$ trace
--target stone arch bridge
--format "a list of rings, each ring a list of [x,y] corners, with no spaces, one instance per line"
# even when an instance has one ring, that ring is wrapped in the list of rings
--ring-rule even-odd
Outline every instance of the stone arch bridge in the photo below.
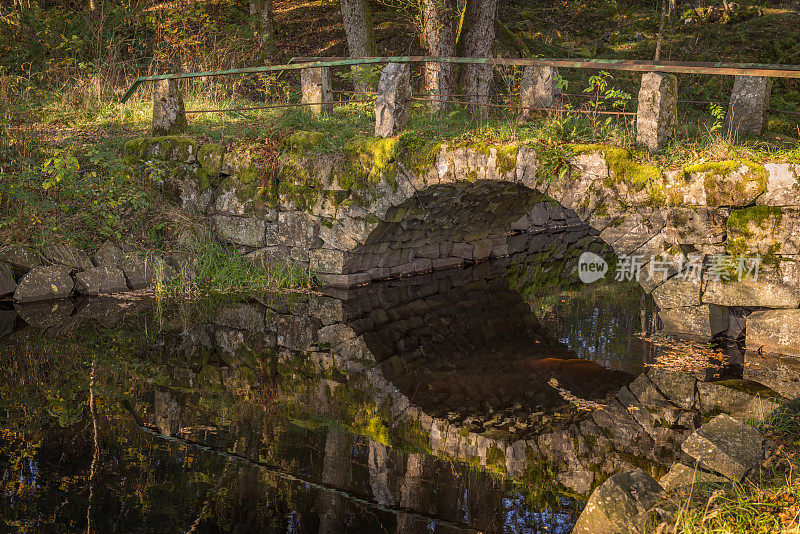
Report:
[[[575,213],[620,256],[637,256],[642,266],[640,282],[656,301],[665,331],[708,338],[723,331],[741,332],[747,314],[748,346],[788,353],[799,349],[791,333],[800,331],[800,270],[796,261],[800,245],[800,166],[792,163],[765,163],[741,160],[702,164],[667,170],[635,161],[625,149],[604,145],[567,145],[548,149],[536,144],[438,144],[430,148],[413,133],[385,139],[354,139],[341,152],[325,153],[320,150],[323,133],[298,131],[291,136],[270,179],[252,148],[198,143],[182,136],[129,140],[125,150],[141,162],[166,158],[168,172],[160,178],[162,190],[188,209],[205,217],[218,236],[250,259],[267,261],[289,257],[312,270],[325,285],[351,287],[390,277],[428,271],[510,254],[525,242],[515,237],[530,226],[529,213],[541,201],[554,202]],[[709,259],[718,255],[759,255],[762,260],[757,276],[726,282],[709,270]],[[679,270],[699,261],[705,264],[700,277]]]

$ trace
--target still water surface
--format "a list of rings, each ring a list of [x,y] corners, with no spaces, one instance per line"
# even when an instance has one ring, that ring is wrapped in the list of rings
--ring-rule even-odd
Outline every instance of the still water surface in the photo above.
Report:
[[[512,474],[490,446],[473,455],[429,431],[431,419],[450,422],[460,435],[520,440],[562,416],[567,403],[548,382],[552,379],[582,399],[600,399],[632,381],[650,355],[650,348],[633,334],[652,327],[652,312],[637,285],[539,285],[528,268],[496,262],[319,295],[261,296],[237,300],[156,305],[148,301],[66,301],[0,310],[0,526],[21,532],[570,532],[584,500],[563,491],[543,465]]]

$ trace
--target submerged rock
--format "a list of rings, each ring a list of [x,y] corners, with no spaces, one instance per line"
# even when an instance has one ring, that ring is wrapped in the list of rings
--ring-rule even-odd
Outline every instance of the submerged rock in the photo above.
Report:
[[[644,532],[649,512],[655,508],[664,496],[664,490],[652,477],[639,469],[619,473],[611,477],[594,491],[577,521],[573,530],[573,534],[619,534]]]
[[[61,266],[40,266],[32,268],[21,280],[14,295],[14,300],[21,302],[29,302],[41,300],[68,298],[74,289],[74,282],[70,274],[70,268]]]
[[[92,295],[115,293],[123,292],[128,290],[128,288],[125,276],[120,269],[112,267],[96,267],[76,274],[75,278],[76,282],[76,289],[78,293]]]
[[[740,422],[726,414],[721,414],[696,430],[682,445],[682,450],[691,457],[699,461],[700,465],[724,476],[734,481],[739,481],[763,459],[764,437],[755,428]]]

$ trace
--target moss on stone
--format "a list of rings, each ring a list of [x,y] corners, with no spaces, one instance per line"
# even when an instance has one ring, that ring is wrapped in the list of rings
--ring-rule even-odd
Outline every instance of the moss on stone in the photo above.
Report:
[[[727,220],[726,225],[728,229],[744,236],[750,236],[754,235],[752,227],[756,227],[766,231],[770,222],[774,227],[781,223],[783,213],[781,208],[772,206],[754,206],[746,208],[733,210]]]
[[[364,190],[376,185],[383,176],[395,189],[397,185],[396,178],[397,167],[395,161],[399,139],[395,138],[378,139],[374,138],[362,138],[351,141],[345,148],[345,161],[343,167],[333,172],[340,187],[350,190]]]
[[[298,155],[304,155],[321,145],[326,135],[322,132],[302,131],[297,131],[286,138],[285,144],[288,151],[290,153]]]
[[[209,143],[202,146],[197,152],[197,159],[204,171],[210,176],[218,176],[221,172],[225,152],[225,148],[223,145],[216,143]]]
[[[768,174],[764,166],[748,160],[741,159],[718,162],[709,162],[683,167],[683,173],[685,179],[694,174],[702,174],[706,193],[707,202],[709,206],[736,204],[735,196],[744,197],[750,184],[755,183],[757,195],[766,192]],[[748,169],[739,181],[734,184],[720,177],[727,177],[743,167]],[[742,198],[745,203],[749,203],[750,199]]]
[[[128,155],[140,158],[154,157],[162,159],[172,159],[178,161],[189,161],[191,155],[197,154],[197,142],[193,139],[181,136],[159,136],[157,137],[145,137],[128,140],[124,145],[124,150]]]
[[[635,192],[639,192],[646,189],[650,194],[654,204],[665,204],[666,198],[663,172],[659,168],[652,165],[642,164],[635,161],[627,149],[601,144],[573,144],[567,146],[576,154],[584,154],[599,152],[603,154],[609,170],[609,185],[616,183],[622,183]]]
[[[396,149],[396,159],[401,162],[405,168],[418,176],[422,176],[435,165],[436,158],[441,149],[441,143],[434,143],[430,140],[415,132],[406,132],[400,135]]]
[[[507,470],[506,465],[506,457],[504,452],[497,445],[493,444],[486,452],[486,467],[490,469],[506,475]]]

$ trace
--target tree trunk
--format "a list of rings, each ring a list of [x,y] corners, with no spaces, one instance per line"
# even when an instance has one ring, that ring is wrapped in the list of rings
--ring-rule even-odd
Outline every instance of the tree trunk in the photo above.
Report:
[[[466,31],[464,39],[464,57],[484,58],[491,56],[491,48],[495,35],[494,21],[497,8],[497,0],[468,0],[466,10]],[[488,115],[488,107],[480,104],[487,104],[489,100],[489,91],[492,79],[493,69],[491,65],[468,64],[464,72],[464,81],[462,85],[467,96],[466,100],[472,103],[471,111],[480,113],[484,117]]]
[[[455,19],[457,15],[454,0],[422,0],[422,38],[427,54],[434,57],[448,57],[454,55],[455,47]],[[431,99],[438,100],[447,100],[452,92],[453,84],[453,63],[425,63],[424,68],[424,90]],[[430,107],[431,111],[443,111],[447,107],[445,103],[439,102],[431,102]]]
[[[659,29],[657,39],[657,41],[654,59],[656,62],[660,61],[661,55],[661,51],[663,40],[663,35],[665,27],[665,21],[667,14],[667,0],[661,0],[662,6],[660,17]]]
[[[350,57],[369,57],[377,55],[377,51],[371,18],[371,13],[367,0],[340,0],[342,15]],[[365,80],[359,81],[359,73],[363,71],[363,66],[354,65],[350,71],[354,74],[356,91],[369,91],[373,89],[370,83]]]
[[[251,17],[253,17],[253,32],[264,42],[273,40],[275,32],[274,28],[272,0],[250,0],[249,4]]]

